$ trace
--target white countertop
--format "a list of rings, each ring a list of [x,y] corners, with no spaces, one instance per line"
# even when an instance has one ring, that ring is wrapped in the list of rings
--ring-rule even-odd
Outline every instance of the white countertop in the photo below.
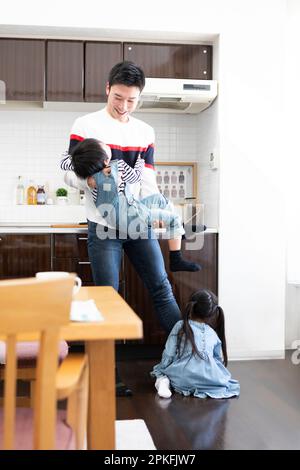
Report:
[[[87,227],[79,228],[72,227],[70,228],[56,228],[49,225],[0,225],[0,233],[31,233],[36,234],[41,233],[39,234],[56,233],[87,233]],[[218,229],[214,228],[209,228],[203,233],[218,233]]]
[[[37,234],[62,233],[82,233],[87,234],[87,227],[79,228],[72,227],[70,228],[57,228],[49,226],[16,226],[18,225],[12,226],[0,226],[0,233],[17,233],[24,234],[28,233]]]

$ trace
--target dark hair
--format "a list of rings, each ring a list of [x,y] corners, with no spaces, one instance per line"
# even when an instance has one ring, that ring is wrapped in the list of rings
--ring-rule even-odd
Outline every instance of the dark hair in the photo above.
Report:
[[[105,166],[105,160],[107,160],[108,156],[104,149],[102,147],[98,140],[91,138],[89,138],[82,141],[75,146],[70,153],[72,165],[75,174],[81,178],[86,178],[93,175],[98,172],[102,170]]]
[[[188,320],[198,319],[207,324],[214,329],[222,343],[223,362],[226,367],[228,361],[227,354],[225,333],[225,321],[223,309],[218,305],[218,301],[216,295],[207,289],[202,289],[192,294],[183,314],[183,327],[178,331],[177,348],[181,356],[188,342],[190,342],[192,347],[192,355],[196,354],[200,357],[202,357],[197,348],[194,337],[193,331]],[[183,348],[181,350],[181,343],[184,338]]]
[[[108,81],[110,87],[116,84],[121,84],[129,87],[132,86],[138,87],[142,91],[145,85],[145,76],[143,70],[139,66],[132,62],[128,61],[124,61],[114,65],[109,74]]]

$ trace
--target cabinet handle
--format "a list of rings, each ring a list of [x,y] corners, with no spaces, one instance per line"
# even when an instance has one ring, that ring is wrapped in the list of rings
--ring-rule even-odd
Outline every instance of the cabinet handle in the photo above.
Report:
[[[79,261],[78,264],[81,265],[87,265],[91,263],[88,261]]]
[[[78,237],[78,240],[88,240],[88,237]]]
[[[0,241],[1,243],[2,239],[0,236]]]

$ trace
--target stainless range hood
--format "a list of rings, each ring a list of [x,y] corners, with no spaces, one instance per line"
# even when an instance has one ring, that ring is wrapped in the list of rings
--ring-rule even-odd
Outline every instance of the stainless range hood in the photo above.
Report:
[[[190,113],[192,114],[199,113],[211,105],[217,95],[217,80],[204,80],[157,78],[146,78],[146,84],[141,94],[137,110],[141,112],[166,113]]]

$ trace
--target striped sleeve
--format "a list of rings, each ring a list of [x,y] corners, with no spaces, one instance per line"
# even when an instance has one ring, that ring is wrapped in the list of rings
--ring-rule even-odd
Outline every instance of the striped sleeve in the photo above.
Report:
[[[63,157],[60,164],[60,168],[65,171],[73,170],[71,159],[71,158],[68,152],[65,152],[63,155]]]
[[[145,163],[144,159],[143,159],[139,156],[136,161],[134,168],[133,168],[128,165],[122,160],[118,160],[118,170],[123,172],[122,173],[122,180],[126,183],[131,183],[129,184],[135,183],[141,181],[141,178]],[[123,162],[119,165],[119,162]],[[120,166],[121,166],[123,167],[121,169]]]

